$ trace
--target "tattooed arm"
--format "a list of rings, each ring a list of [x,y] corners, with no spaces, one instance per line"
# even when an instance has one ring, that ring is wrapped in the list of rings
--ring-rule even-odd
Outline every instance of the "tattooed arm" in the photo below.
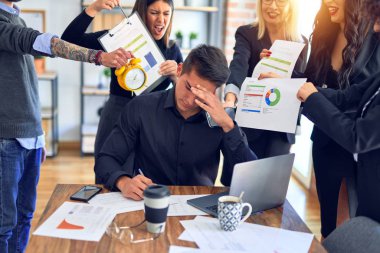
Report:
[[[120,48],[112,52],[108,53],[101,51],[90,49],[84,48],[57,38],[53,38],[51,41],[51,50],[54,56],[71,60],[85,62],[94,63],[98,63],[104,66],[108,67],[112,67],[119,68],[127,63],[128,59],[133,57],[132,53],[122,48]]]

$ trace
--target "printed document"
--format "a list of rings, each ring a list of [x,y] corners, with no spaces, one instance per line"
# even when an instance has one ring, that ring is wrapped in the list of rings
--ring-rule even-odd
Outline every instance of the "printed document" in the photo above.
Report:
[[[89,204],[98,206],[111,207],[113,211],[117,214],[122,213],[135,211],[144,209],[144,204],[143,200],[139,201],[137,201],[130,199],[126,198],[119,192],[112,192],[108,193],[104,193],[96,195],[96,196],[89,201]]]
[[[36,235],[53,237],[69,239],[91,241],[99,241],[109,225],[115,217],[115,213],[112,211],[112,207],[108,207],[94,206],[84,203],[64,202],[35,232],[32,234]]]
[[[142,68],[146,71],[148,79],[145,87],[135,92],[137,96],[144,92],[148,92],[154,89],[160,82],[166,78],[158,74],[160,64],[165,61],[165,59],[148,30],[137,13],[133,13],[128,19],[124,19],[121,23],[104,35],[99,40],[103,47],[108,53],[119,48],[123,48],[133,53],[136,58],[140,58],[142,61],[140,64]]]
[[[269,72],[273,72],[285,78],[291,78],[293,70],[297,61],[297,60],[305,45],[304,43],[280,40],[276,40],[271,47],[270,50],[272,53],[270,57],[265,57],[261,59],[255,67],[252,76],[254,78],[259,78],[260,73]]]
[[[200,215],[207,215],[206,213],[188,204],[187,205],[187,200],[204,196],[206,195],[171,195],[170,197],[170,201],[168,213],[168,216],[179,216]]]
[[[92,205],[108,207],[112,207],[112,209],[116,214],[134,211],[140,210],[144,210],[144,200],[137,201],[125,198],[120,192],[113,192],[109,193],[98,194],[88,202]],[[190,199],[204,196],[206,195],[170,195],[169,205],[168,216],[177,216],[200,215],[207,215],[207,214],[187,204],[187,200]]]
[[[175,246],[171,245],[169,249],[169,253],[240,253],[243,251],[239,251],[221,250],[216,250],[218,251],[212,250],[206,250],[202,249],[185,247]]]
[[[239,226],[237,230],[232,232],[228,231],[223,231],[220,227],[218,219],[206,217],[198,216],[193,220],[180,221],[190,235],[201,250],[228,250],[252,252],[269,253],[277,252],[278,253],[296,253],[308,252],[313,239],[313,235],[308,233],[290,231],[282,229],[247,223],[245,222]]]
[[[297,99],[296,95],[299,89],[306,81],[306,79],[296,79],[274,78],[259,80],[255,78],[246,78],[242,86],[240,91],[235,120],[242,127],[252,128],[290,133],[295,133],[301,102]]]

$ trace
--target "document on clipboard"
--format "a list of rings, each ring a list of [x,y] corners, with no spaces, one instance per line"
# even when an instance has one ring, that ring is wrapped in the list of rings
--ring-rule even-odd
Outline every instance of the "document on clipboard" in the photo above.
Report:
[[[140,64],[147,74],[148,79],[145,87],[137,91],[134,91],[136,95],[140,95],[142,93],[146,93],[152,91],[157,86],[166,78],[158,73],[160,64],[165,61],[165,59],[157,45],[138,14],[136,12],[127,19],[124,19],[123,21],[100,38],[99,41],[103,47],[107,52],[111,52],[119,48],[124,48],[128,51],[132,52],[136,58],[140,58],[142,61]]]

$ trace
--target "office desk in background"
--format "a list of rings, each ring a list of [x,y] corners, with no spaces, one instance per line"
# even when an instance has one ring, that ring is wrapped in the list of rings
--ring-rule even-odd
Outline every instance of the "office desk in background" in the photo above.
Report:
[[[146,252],[163,253],[168,252],[170,245],[174,245],[197,248],[196,244],[191,242],[179,240],[177,239],[184,230],[179,220],[186,220],[193,219],[195,216],[182,216],[180,217],[168,217],[165,231],[157,240],[136,244],[122,244],[117,239],[112,239],[105,234],[99,242],[94,242],[73,240],[38,236],[32,235],[26,251],[28,253],[42,252],[47,253],[59,252],[60,253],[78,252],[85,253],[106,253],[129,252],[145,253]],[[251,223],[281,228],[289,230],[311,233],[305,224],[298,215],[288,201],[281,207],[275,208],[256,215],[251,216],[247,221]],[[38,227],[64,202],[69,200],[69,196],[85,185],[73,184],[58,184],[55,189],[38,223]],[[221,192],[226,190],[226,188],[220,187],[192,186],[169,186],[172,195],[207,194],[211,194]],[[144,219],[144,211],[138,211],[120,214],[115,218],[120,226],[126,226],[135,224]],[[145,224],[133,230],[136,239],[151,237],[151,235],[145,231]],[[309,252],[326,252],[315,236]],[[102,193],[107,192],[109,190],[103,189]]]

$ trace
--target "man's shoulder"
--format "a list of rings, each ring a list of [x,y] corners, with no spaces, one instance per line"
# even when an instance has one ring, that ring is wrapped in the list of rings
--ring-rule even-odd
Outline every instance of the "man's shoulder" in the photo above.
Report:
[[[156,106],[161,103],[160,102],[165,100],[168,95],[169,91],[170,90],[161,90],[163,91],[158,91],[146,94],[142,94],[134,98],[131,103],[132,103],[136,106]]]
[[[10,23],[9,13],[8,15],[4,10],[0,9],[0,22],[3,22]]]

